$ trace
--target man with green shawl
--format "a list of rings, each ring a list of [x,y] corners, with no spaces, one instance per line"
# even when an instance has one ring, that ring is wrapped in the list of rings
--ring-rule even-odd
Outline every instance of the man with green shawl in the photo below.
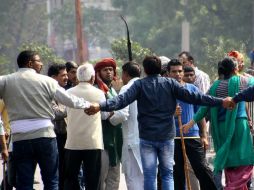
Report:
[[[119,186],[120,178],[120,163],[122,151],[122,143],[123,145],[122,133],[121,120],[118,118],[121,117],[121,113],[116,111],[114,112],[109,112],[102,117],[102,127],[103,135],[104,149],[101,155],[101,186],[100,190],[118,190]],[[106,99],[110,99],[117,95],[117,94],[111,83],[116,79],[116,63],[114,59],[110,58],[105,58],[96,63],[95,67],[96,77],[95,82],[97,87],[104,92]]]

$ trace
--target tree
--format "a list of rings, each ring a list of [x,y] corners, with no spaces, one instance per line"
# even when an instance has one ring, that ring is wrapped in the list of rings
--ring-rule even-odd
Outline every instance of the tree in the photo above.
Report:
[[[207,40],[206,38],[202,39],[204,46],[204,50],[206,57],[206,63],[208,64],[200,64],[201,68],[201,69],[206,70],[212,80],[216,79],[218,77],[217,70],[217,65],[219,61],[223,59],[226,55],[226,53],[231,51],[232,50],[237,50],[243,53],[245,58],[245,60],[247,60],[247,56],[245,52],[246,52],[246,47],[245,43],[241,42],[240,43],[236,41],[233,39],[226,39],[222,36],[217,37],[219,38],[214,39],[215,42],[212,43]],[[250,65],[251,64],[246,64],[246,66]],[[245,61],[246,63],[248,62],[246,61]]]
[[[6,67],[6,65],[10,65],[11,63],[9,58],[5,55],[0,55],[0,75],[3,75],[9,73],[9,69],[10,68]]]
[[[244,44],[247,51],[253,48],[254,41],[252,38],[252,26],[251,22],[252,14],[252,1],[248,0],[244,1],[230,0],[217,1],[211,0],[202,1],[196,0],[189,1],[185,0],[142,0],[138,1],[130,0],[112,0],[114,6],[121,8],[123,13],[128,19],[130,28],[132,28],[132,39],[140,43],[144,47],[151,49],[159,55],[165,55],[169,57],[176,57],[181,50],[181,23],[186,19],[190,24],[190,44],[191,52],[194,56],[198,65],[202,67],[204,65],[209,66],[209,58],[211,55],[206,54],[213,51],[207,51],[207,46],[211,47],[222,46],[221,51],[226,51],[226,49],[239,48]],[[227,45],[231,45],[234,44],[234,47],[223,48]]]
[[[121,60],[122,63],[128,61],[128,57],[127,40],[125,39],[117,39],[113,41],[111,45],[111,49],[113,57],[118,60]],[[141,64],[143,60],[146,55],[151,55],[153,54],[152,51],[147,48],[143,48],[140,44],[136,42],[132,42],[132,50],[133,60],[140,64]]]
[[[35,2],[34,3],[29,0],[9,1],[11,0],[2,0],[0,8],[0,31],[1,35],[0,42],[0,47],[1,67],[6,69],[1,70],[2,74],[6,74],[15,70],[16,63],[16,57],[18,53],[18,47],[24,42],[29,42],[33,41],[45,43],[47,38],[46,39],[47,31],[47,20],[46,3],[45,1]]]
[[[180,51],[181,35],[179,31],[181,30],[181,22],[183,18],[183,11],[179,11],[180,6],[179,1],[167,0],[146,0],[137,1],[131,0],[125,5],[125,1],[121,1],[122,3],[121,5],[118,0],[114,0],[113,4],[123,8],[123,13],[128,19],[129,26],[131,29],[131,36],[133,40],[139,42],[142,46],[150,49],[155,52],[159,55],[174,56]]]
[[[33,43],[23,43],[19,49],[21,51],[26,50],[30,50],[38,52],[42,61],[44,65],[43,68],[42,73],[46,74],[47,69],[49,64],[53,63],[57,63],[64,64],[65,62],[62,58],[58,57],[54,52],[54,50],[50,48],[46,45],[45,44]]]

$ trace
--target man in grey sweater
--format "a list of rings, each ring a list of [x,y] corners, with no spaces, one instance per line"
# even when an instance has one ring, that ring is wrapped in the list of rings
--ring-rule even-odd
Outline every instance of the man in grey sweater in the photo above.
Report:
[[[38,163],[41,170],[42,179],[44,184],[44,189],[51,190],[58,190],[58,154],[56,141],[56,137],[51,120],[55,117],[51,105],[52,99],[67,106],[81,109],[90,107],[90,103],[81,98],[78,98],[67,94],[63,88],[58,85],[57,81],[47,76],[38,74],[43,65],[37,52],[31,51],[23,51],[18,55],[17,62],[19,69],[17,72],[4,76],[0,77],[0,98],[3,98],[7,108],[13,137],[13,155],[16,166],[17,174],[17,190],[29,189],[33,189],[33,181],[35,169],[35,165]]]

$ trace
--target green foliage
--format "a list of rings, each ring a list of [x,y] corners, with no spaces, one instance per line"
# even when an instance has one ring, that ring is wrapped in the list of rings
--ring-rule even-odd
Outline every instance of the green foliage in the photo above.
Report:
[[[232,50],[237,50],[243,53],[246,61],[247,59],[247,55],[243,52],[246,52],[246,47],[245,43],[236,41],[233,39],[225,39],[225,37],[221,36],[220,36],[212,40],[208,40],[207,38],[203,38],[202,40],[204,45],[203,44],[205,55],[204,53],[206,62],[202,64],[198,64],[201,68],[207,71],[212,80],[213,80],[218,77],[217,76],[217,63],[224,58],[227,54],[227,52],[229,52]]]
[[[127,40],[125,39],[117,39],[113,41],[111,45],[112,54],[115,59],[120,60],[124,63],[124,62],[128,61],[129,58],[128,55]],[[146,55],[152,55],[153,53],[150,49],[146,48],[144,48],[137,42],[132,42],[132,54],[133,60],[140,64],[141,64],[143,60]]]
[[[59,63],[64,63],[65,61],[61,58],[59,57],[55,54],[53,49],[44,44],[36,43],[23,43],[19,49],[21,51],[26,50],[30,50],[38,52],[40,56],[43,63],[50,63],[54,62]]]
[[[85,29],[85,33],[88,38],[89,47],[90,46],[99,46],[103,48],[109,48],[110,46],[111,41],[115,38],[119,38],[120,36],[120,32],[118,31],[122,31],[123,25],[121,25],[121,20],[118,14],[118,12],[110,12],[94,8],[84,8],[84,17],[83,17]]]
[[[181,50],[180,46],[181,42],[181,33],[179,32],[181,29],[181,20],[183,20],[183,10],[179,9],[183,6],[177,1],[169,0],[144,0],[138,1],[130,0],[126,6],[123,5],[123,13],[128,20],[130,30],[131,38],[134,41],[139,42],[142,46],[150,49],[154,52],[159,55],[164,55],[170,57],[175,56]],[[122,1],[120,0],[117,2],[119,3]]]
[[[10,72],[8,67],[5,65],[9,65],[10,63],[10,59],[7,59],[9,58],[5,55],[0,55],[0,75],[8,74]]]
[[[135,50],[135,41],[141,46],[147,48],[158,55],[164,55],[171,58],[176,57],[181,50],[181,28],[182,22],[186,20],[190,23],[190,50],[194,57],[199,67],[210,74],[216,75],[215,65],[222,56],[229,50],[236,49],[245,53],[252,49],[254,44],[253,23],[253,0],[247,0],[243,1],[235,0],[225,0],[221,1],[207,0],[203,1],[197,0],[120,0],[111,0],[112,4],[119,10],[103,10],[92,8],[82,7],[84,32],[89,47],[98,47],[109,49],[112,41],[125,35],[125,27],[122,21],[119,17],[119,14],[124,15],[128,21],[131,38],[133,41],[133,54],[140,51]],[[10,72],[15,71],[16,59],[19,49],[23,43],[29,44],[30,43],[46,44],[47,34],[47,27],[48,17],[46,7],[46,1],[24,0],[1,0],[0,13],[0,63],[1,73]],[[75,4],[73,0],[65,0],[62,7],[54,11],[50,17],[53,21],[59,42],[69,39],[75,42]],[[125,41],[116,45],[115,49],[122,46],[122,51],[112,49],[114,55],[125,61],[128,57]],[[140,53],[139,59],[134,57],[139,62],[141,62],[145,53]]]
[[[0,54],[1,74],[6,74],[15,71],[16,67],[16,58],[18,54],[18,48],[22,43],[34,41],[35,42],[45,43],[47,38],[46,39],[47,31],[47,17],[46,4],[43,0],[42,2],[38,1],[31,4],[29,0],[20,0],[16,1],[12,0],[1,0],[0,13],[0,31],[1,35],[0,42]]]
[[[45,40],[47,33],[47,15],[46,6],[41,6],[41,3],[36,3],[30,4],[28,0],[11,1],[9,0],[2,0],[0,8],[0,28],[1,36],[0,40],[1,44],[8,42],[8,43],[12,43],[19,46],[23,41],[30,41],[32,40],[41,41],[41,42]]]
[[[42,61],[44,65],[42,73],[46,73],[47,68],[50,63],[58,63],[63,64],[66,62],[61,58],[60,58],[55,54],[53,49],[48,47],[48,46],[44,44],[34,43],[23,43],[19,49],[20,51],[29,50],[35,51],[39,54]]]
[[[238,0],[225,0],[221,1],[207,0],[203,1],[197,0],[139,0],[141,1],[129,0],[127,4],[125,0],[113,0],[113,4],[117,7],[121,7],[123,13],[128,19],[129,28],[131,29],[131,40],[139,42],[142,46],[150,48],[159,55],[164,55],[171,58],[177,57],[181,49],[181,25],[184,20],[188,21],[190,25],[190,51],[193,55],[199,67],[210,74],[216,75],[217,71],[213,68],[211,72],[211,64],[215,66],[218,61],[228,50],[235,49],[245,53],[252,49],[254,44],[252,18],[254,13],[252,9],[254,5],[252,0],[247,0],[239,2]],[[244,43],[244,48],[241,47]]]

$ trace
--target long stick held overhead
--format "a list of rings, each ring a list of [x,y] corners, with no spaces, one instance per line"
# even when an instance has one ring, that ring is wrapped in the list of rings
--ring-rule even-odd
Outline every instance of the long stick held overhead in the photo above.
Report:
[[[127,34],[127,43],[128,51],[129,61],[132,61],[132,55],[131,44],[129,32],[128,25],[126,21],[122,15],[120,15],[121,18],[124,22],[126,26]]]

